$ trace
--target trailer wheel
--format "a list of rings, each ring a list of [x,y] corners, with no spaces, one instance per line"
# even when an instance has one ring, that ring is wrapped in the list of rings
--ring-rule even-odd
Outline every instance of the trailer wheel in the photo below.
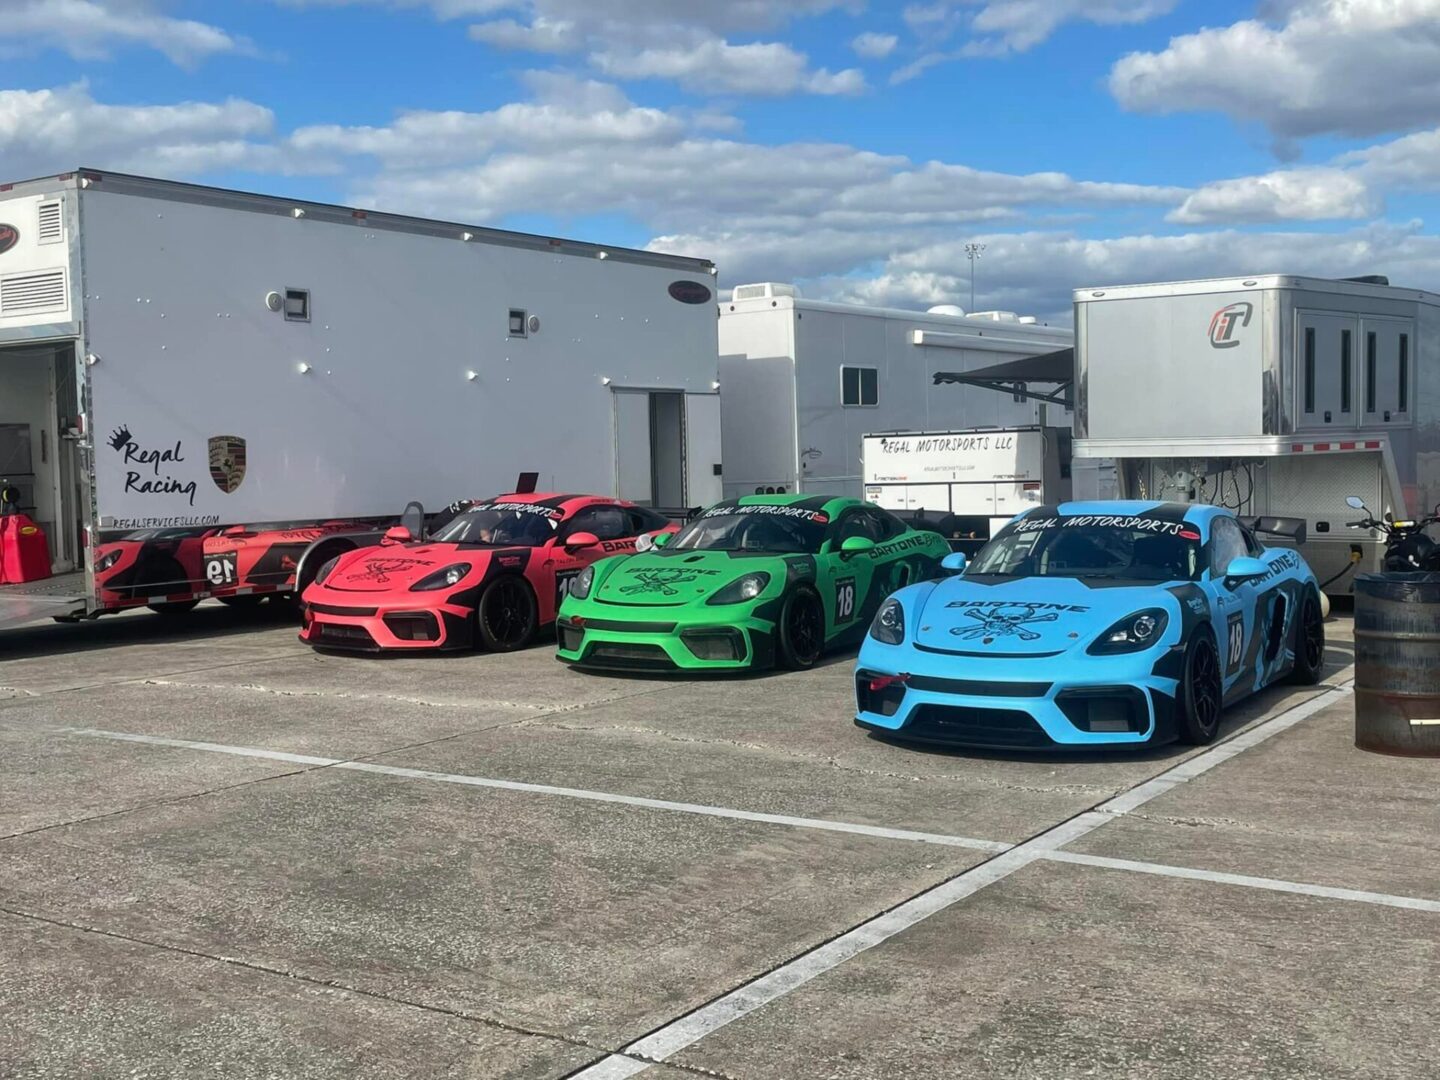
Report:
[[[482,592],[476,610],[477,630],[481,641],[488,650],[499,652],[507,652],[525,648],[535,636],[538,626],[538,605],[533,591],[522,578],[511,576],[495,578]]]
[[[190,585],[183,568],[172,559],[162,557],[147,562],[137,576],[139,584],[135,591],[143,596],[147,591],[159,588],[167,592],[180,591],[176,587],[183,584],[188,591]],[[177,615],[189,612],[198,605],[200,599],[187,599],[178,601],[160,602],[145,605],[153,612],[163,615]]]
[[[262,595],[247,594],[215,597],[222,605],[238,610],[252,610],[258,607],[264,599]]]

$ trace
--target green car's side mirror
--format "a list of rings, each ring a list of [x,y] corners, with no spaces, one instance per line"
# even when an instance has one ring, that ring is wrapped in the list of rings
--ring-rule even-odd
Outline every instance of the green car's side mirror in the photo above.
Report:
[[[857,536],[853,536],[844,540],[841,545],[841,553],[847,555],[856,555],[871,551],[876,547],[875,542],[869,538]]]

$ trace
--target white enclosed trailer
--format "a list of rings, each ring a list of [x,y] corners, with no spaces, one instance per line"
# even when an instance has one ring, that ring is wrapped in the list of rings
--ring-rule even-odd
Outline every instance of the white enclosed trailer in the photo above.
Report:
[[[508,489],[518,472],[538,470],[543,487],[618,495],[652,506],[688,506],[719,498],[720,431],[713,265],[705,261],[80,169],[0,188],[0,470],[21,488],[23,505],[47,530],[57,579],[34,586],[0,586],[0,604],[27,613],[102,609],[87,555],[98,543],[138,530],[385,517],[413,498],[431,506]]]
[[[1298,517],[1308,522],[1304,553],[1322,581],[1339,574],[1333,592],[1349,588],[1343,571],[1357,556],[1359,569],[1379,569],[1384,546],[1377,536],[1346,529],[1346,495],[1360,495],[1376,513],[1389,509],[1397,519],[1422,513],[1440,501],[1440,295],[1390,286],[1381,278],[1339,280],[1275,275],[1076,290],[1076,455],[1117,459],[1122,492],[1127,496],[1218,503],[1245,515]]]
[[[1068,429],[1034,428],[1023,429],[877,433],[864,436],[862,453],[865,500],[906,516],[923,515],[953,537],[985,540],[1016,515],[1043,504],[1070,500],[1071,492],[1068,463],[1071,435]]]
[[[940,431],[1070,424],[1065,410],[1018,395],[994,393],[974,388],[934,384],[935,372],[980,369],[1008,359],[1036,356],[1070,347],[1070,330],[1043,325],[1009,312],[964,313],[949,305],[926,313],[804,300],[790,284],[737,285],[730,301],[720,305],[719,336],[726,497],[772,489],[859,497],[862,489],[861,441],[864,434],[881,431]]]

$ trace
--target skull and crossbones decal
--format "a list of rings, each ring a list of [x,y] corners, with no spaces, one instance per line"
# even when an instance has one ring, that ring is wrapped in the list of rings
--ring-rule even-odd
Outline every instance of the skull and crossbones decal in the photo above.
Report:
[[[964,640],[988,639],[996,637],[1018,637],[1023,641],[1036,641],[1042,635],[1026,627],[1031,624],[1054,622],[1060,617],[1056,611],[1049,611],[1042,614],[1037,612],[1035,605],[1025,604],[1003,604],[985,608],[971,608],[963,613],[968,617],[977,621],[974,625],[963,625],[952,628],[950,633]]]

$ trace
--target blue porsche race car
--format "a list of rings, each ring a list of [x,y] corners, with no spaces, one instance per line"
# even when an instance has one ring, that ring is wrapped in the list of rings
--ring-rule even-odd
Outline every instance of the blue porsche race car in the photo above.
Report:
[[[1217,736],[1223,707],[1284,678],[1313,685],[1321,676],[1325,643],[1321,595],[1313,573],[1294,547],[1264,547],[1256,538],[1257,528],[1302,542],[1304,523],[1282,518],[1243,523],[1230,511],[1214,506],[1131,501],[1063,504],[1036,508],[1009,522],[968,565],[958,552],[942,564],[960,574],[903,588],[881,604],[859,654],[856,673],[857,725],[895,738],[1003,749],[1087,748],[1148,745],[1175,740],[1207,744]]]

